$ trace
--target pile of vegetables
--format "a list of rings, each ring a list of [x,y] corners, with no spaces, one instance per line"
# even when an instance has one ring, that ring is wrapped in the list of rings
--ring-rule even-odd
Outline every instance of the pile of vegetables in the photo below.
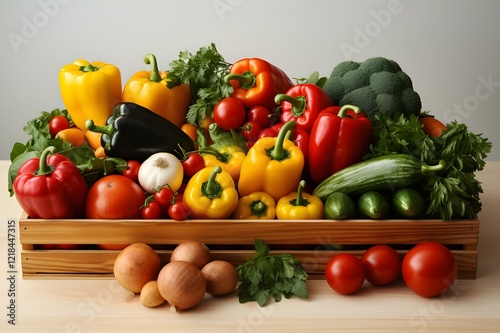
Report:
[[[171,62],[169,71],[159,71],[156,57],[148,53],[143,59],[152,69],[139,71],[122,86],[119,68],[108,63],[79,60],[61,67],[59,78],[62,100],[66,108],[46,112],[29,122],[24,129],[31,139],[26,143],[15,143],[10,156],[9,189],[31,218],[171,218],[181,220],[188,218],[297,219],[388,218],[397,217],[455,219],[476,217],[481,208],[479,194],[483,191],[474,173],[482,169],[492,144],[480,134],[471,133],[465,124],[454,122],[444,124],[422,109],[420,98],[413,88],[411,79],[395,61],[380,57],[370,58],[361,63],[349,61],[336,64],[329,77],[320,77],[317,72],[293,82],[279,67],[260,58],[244,58],[232,63],[226,61],[213,44],[194,53],[183,51]],[[31,192],[37,177],[55,182],[63,157],[74,163],[79,199],[64,195],[73,185],[64,182],[48,196],[46,191]],[[412,195],[394,196],[398,188]],[[38,177],[20,176],[27,173]]]
[[[30,120],[24,129],[30,138],[25,144],[15,143],[11,152],[8,189],[30,218],[119,219],[278,219],[282,220],[422,218],[437,218],[448,221],[463,218],[474,219],[481,210],[480,194],[483,190],[474,173],[482,170],[492,145],[488,139],[469,131],[466,125],[455,121],[445,124],[421,109],[421,101],[409,77],[395,61],[380,57],[372,58],[360,63],[348,61],[335,65],[329,77],[322,77],[316,72],[307,77],[293,80],[277,66],[259,58],[245,58],[230,64],[212,44],[193,53],[185,51],[169,64],[169,71],[159,71],[156,57],[148,53],[143,60],[152,67],[150,71],[137,71],[122,88],[120,70],[112,64],[79,60],[61,67],[59,81],[64,109],[55,109]],[[238,295],[240,302],[255,301],[263,307],[271,297],[276,301],[293,296],[307,297],[307,275],[293,254],[270,255],[267,243],[255,240],[256,255],[238,267],[219,260],[211,261],[209,248],[198,242],[187,242],[175,248],[168,264],[162,265],[157,253],[146,244],[98,244],[99,248],[121,250],[114,264],[115,277],[124,288],[140,296],[143,305],[154,307],[167,302],[177,311],[189,309],[199,304],[207,293],[218,296],[231,293],[240,281]],[[336,255],[327,266],[326,277],[333,289],[348,295],[358,290],[366,279],[375,284],[390,283],[396,277],[392,275],[380,283],[368,260]],[[408,264],[403,263],[403,275],[409,276],[407,283],[417,294],[430,295],[419,290],[418,273]],[[338,261],[345,264],[358,278],[338,282],[332,272]],[[401,263],[392,255],[398,275]]]
[[[262,307],[272,298],[278,303],[284,295],[287,299],[294,295],[304,298],[309,297],[306,284],[307,274],[293,255],[287,254],[269,255],[270,247],[261,240],[255,239],[255,247],[257,254],[244,263],[236,267],[227,261],[221,260],[213,260],[210,249],[203,243],[196,241],[184,241],[174,248],[167,263],[162,265],[160,257],[151,246],[143,243],[134,243],[122,248],[115,260],[113,268],[115,279],[124,289],[135,295],[140,295],[140,301],[144,306],[153,307],[162,306],[166,301],[173,312],[183,311],[193,308],[202,302],[207,293],[216,297],[232,294],[237,289],[240,303],[255,301]]]

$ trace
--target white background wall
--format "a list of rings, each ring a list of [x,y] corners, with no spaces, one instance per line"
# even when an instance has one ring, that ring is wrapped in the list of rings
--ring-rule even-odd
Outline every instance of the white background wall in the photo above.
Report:
[[[0,4],[0,95],[1,111],[0,134],[0,159],[8,159],[14,141],[25,142],[28,137],[21,131],[27,121],[39,115],[41,111],[62,108],[57,78],[60,67],[78,58],[107,61],[120,67],[124,83],[136,71],[147,68],[142,62],[143,55],[152,52],[157,56],[162,70],[184,50],[193,52],[214,42],[227,61],[234,62],[243,57],[261,57],[280,67],[292,77],[304,77],[318,69],[322,75],[328,75],[335,65],[347,59],[362,61],[371,56],[382,56],[396,60],[413,80],[415,90],[421,95],[424,110],[429,110],[445,122],[456,120],[467,124],[472,131],[483,134],[493,142],[494,148],[488,160],[500,160],[500,63],[500,1],[473,0],[369,0],[356,1],[296,0],[86,0],[2,0]]]

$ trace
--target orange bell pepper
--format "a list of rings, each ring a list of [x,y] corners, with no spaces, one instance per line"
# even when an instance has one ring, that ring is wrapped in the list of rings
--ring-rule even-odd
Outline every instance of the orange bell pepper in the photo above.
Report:
[[[230,73],[225,76],[224,80],[232,85],[234,90],[231,96],[241,100],[245,107],[249,109],[255,106],[264,106],[271,110],[275,109],[277,106],[274,99],[277,94],[284,93],[294,85],[289,77],[280,69],[272,64],[262,59],[256,58],[243,58],[236,62],[231,66]]]

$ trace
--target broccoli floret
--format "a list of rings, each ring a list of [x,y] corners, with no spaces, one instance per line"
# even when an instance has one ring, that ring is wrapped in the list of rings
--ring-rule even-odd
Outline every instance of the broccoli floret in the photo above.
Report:
[[[395,61],[387,59],[383,57],[374,57],[361,62],[346,61],[338,64],[332,71],[323,88],[334,102],[339,105],[352,104],[361,108],[369,118],[378,113],[393,113],[397,112],[408,116],[412,114],[419,115],[422,106],[420,96],[413,89],[413,85],[411,79],[401,68]]]

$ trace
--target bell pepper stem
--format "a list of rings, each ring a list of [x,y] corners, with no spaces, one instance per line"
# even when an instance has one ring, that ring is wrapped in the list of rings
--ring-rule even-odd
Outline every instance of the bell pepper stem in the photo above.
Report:
[[[251,72],[249,71],[242,74],[238,74],[232,73],[225,76],[224,79],[225,82],[228,83],[232,80],[236,80],[240,82],[240,87],[247,90],[255,86],[255,80],[256,82],[255,75]]]
[[[250,204],[250,208],[253,215],[261,217],[262,216],[264,216],[268,208],[268,206],[261,200],[255,200]]]
[[[299,183],[297,191],[297,198],[291,201],[290,203],[295,206],[306,206],[310,203],[302,196],[303,189],[306,185],[306,184],[305,180],[301,180]]]
[[[213,168],[213,169],[210,174],[208,180],[202,184],[202,192],[203,194],[211,199],[218,198],[222,193],[222,187],[218,181],[216,179],[217,174],[221,173],[222,172],[222,168],[218,165]]]
[[[47,164],[47,156],[55,152],[55,148],[54,146],[50,146],[46,148],[45,148],[40,157],[39,162],[39,167],[38,169],[35,173],[36,176],[40,176],[49,174],[53,171],[53,167]]]
[[[285,101],[291,104],[292,106],[291,110],[292,114],[296,117],[298,117],[302,115],[306,109],[306,100],[304,96],[299,96],[295,97],[285,94],[277,94],[274,100],[276,104],[280,105]]]
[[[114,134],[115,130],[112,124],[107,125],[105,126],[101,126],[95,125],[94,121],[90,119],[89,119],[85,121],[85,126],[89,131],[108,135],[110,137]]]
[[[151,66],[151,74],[149,78],[150,81],[155,82],[161,82],[162,80],[161,76],[158,69],[157,61],[156,57],[152,54],[147,54],[144,58],[144,63],[152,65]]]
[[[293,131],[296,125],[295,121],[292,120],[285,123],[281,128],[277,136],[276,141],[274,146],[268,150],[268,156],[272,159],[279,161],[288,158],[288,151],[284,149],[284,142],[289,132]]]
[[[339,111],[337,115],[342,118],[346,117],[347,116],[347,112],[348,110],[352,110],[356,113],[354,114],[359,114],[361,113],[361,109],[359,107],[352,105],[343,105]]]
[[[99,67],[94,66],[90,63],[85,66],[80,66],[79,70],[83,72],[94,72],[99,70]]]

